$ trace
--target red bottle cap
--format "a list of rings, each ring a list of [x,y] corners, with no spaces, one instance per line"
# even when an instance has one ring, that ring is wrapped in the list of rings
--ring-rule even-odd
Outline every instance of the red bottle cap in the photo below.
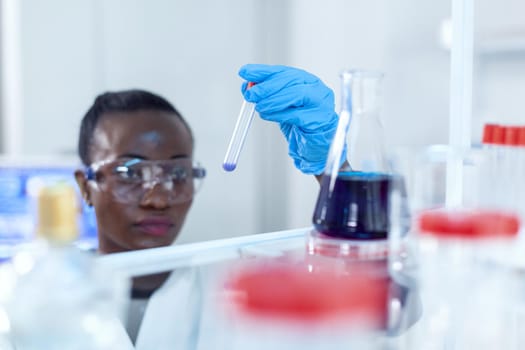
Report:
[[[469,210],[437,209],[426,211],[420,214],[417,221],[417,227],[421,233],[446,238],[480,239],[501,238],[515,238],[520,228],[520,220],[516,214],[492,210]]]
[[[508,146],[517,146],[518,142],[519,128],[514,126],[506,126],[508,127],[504,127],[504,138],[503,143]]]
[[[245,269],[235,276],[229,286],[237,297],[234,301],[234,305],[243,315],[259,317],[270,317],[274,319],[316,322],[342,318],[354,321],[364,320],[368,326],[372,323],[375,327],[382,327],[386,319],[388,284],[384,279],[377,279],[362,273],[354,273],[350,275],[342,275],[332,272],[333,268],[320,269],[321,272],[310,272],[306,266],[302,265],[278,263],[270,263]]]
[[[499,145],[503,144],[504,138],[504,127],[497,125],[494,128],[492,135],[492,144],[496,144]]]
[[[518,145],[521,146],[525,146],[525,127],[519,127],[518,138]]]
[[[483,144],[490,144],[494,143],[494,135],[495,129],[499,127],[497,124],[485,124],[484,127],[482,141]]]
[[[253,82],[248,82],[247,86],[247,90],[248,89],[255,85],[255,83]]]

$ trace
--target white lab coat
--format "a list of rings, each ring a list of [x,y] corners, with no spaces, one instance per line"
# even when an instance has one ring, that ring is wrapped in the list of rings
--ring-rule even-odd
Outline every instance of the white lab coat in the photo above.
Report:
[[[230,341],[228,333],[223,331],[225,326],[219,320],[216,307],[216,301],[220,288],[216,283],[216,278],[222,271],[219,265],[204,267],[184,268],[175,270],[161,288],[150,297],[137,338],[135,346],[136,350],[167,350],[171,349],[184,350],[194,350],[227,349]]]
[[[198,286],[196,286],[197,280],[196,270],[189,268],[175,270],[161,288],[151,296],[144,314],[137,338],[135,347],[137,350],[194,349],[195,333],[198,327],[200,295]]]
[[[114,324],[116,333],[112,335],[116,336],[115,337],[114,342],[111,346],[111,350],[133,350],[134,348],[123,326],[119,327],[117,326],[121,323],[117,320]],[[26,348],[17,342],[11,339],[5,335],[0,335],[0,350],[23,350]],[[43,344],[41,345],[47,349],[54,349],[52,344]],[[33,348],[30,349],[33,350]]]

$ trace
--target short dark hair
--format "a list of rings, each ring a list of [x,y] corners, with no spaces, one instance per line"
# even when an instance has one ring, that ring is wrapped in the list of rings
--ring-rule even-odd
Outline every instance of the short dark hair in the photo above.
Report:
[[[87,166],[91,163],[90,156],[90,147],[92,142],[94,131],[101,116],[106,113],[119,112],[133,112],[141,110],[150,110],[170,112],[177,116],[183,123],[188,130],[193,141],[193,135],[189,125],[182,116],[170,102],[164,98],[156,94],[143,90],[134,89],[111,92],[106,92],[97,96],[89,109],[84,116],[81,122],[78,143],[78,154],[83,164]]]

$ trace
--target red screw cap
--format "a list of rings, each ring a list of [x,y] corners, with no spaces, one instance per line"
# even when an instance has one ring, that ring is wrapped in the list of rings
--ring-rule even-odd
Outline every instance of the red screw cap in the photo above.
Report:
[[[245,269],[235,276],[228,286],[238,297],[233,301],[236,307],[243,315],[269,317],[299,321],[319,321],[342,317],[355,321],[363,318],[380,328],[386,319],[386,312],[388,284],[384,279],[373,278],[365,273],[355,273],[351,275],[339,275],[328,268],[318,272],[309,272],[306,266],[278,263],[271,263]]]
[[[465,210],[438,209],[426,211],[420,214],[417,221],[417,227],[422,234],[428,234],[445,238],[481,239],[500,238],[512,238],[516,237],[520,227],[520,221],[517,215],[510,213],[500,211],[488,210]]]

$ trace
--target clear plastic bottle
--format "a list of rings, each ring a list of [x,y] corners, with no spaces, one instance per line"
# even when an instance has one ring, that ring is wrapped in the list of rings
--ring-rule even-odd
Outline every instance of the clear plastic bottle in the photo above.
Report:
[[[259,262],[243,268],[231,275],[226,284],[228,298],[223,305],[223,320],[219,323],[226,327],[221,331],[230,334],[231,343],[227,345],[227,350],[281,350],[314,350],[329,349],[334,350],[353,349],[372,350],[387,349],[383,337],[382,327],[385,321],[385,304],[388,285],[382,279],[372,278],[366,273],[360,273],[356,268],[351,275],[341,275],[333,271],[333,266],[317,263],[315,269],[310,269],[308,264],[282,261]]]
[[[62,182],[44,185],[38,193],[37,202],[37,239],[31,247],[17,253],[2,275],[10,277],[1,298],[7,312],[11,341],[16,349],[31,350],[74,350],[131,349],[131,345],[120,320],[128,285],[126,280],[122,279],[108,271],[102,271],[96,268],[93,255],[74,246],[73,242],[78,235],[77,220],[78,213],[76,193],[70,184]]]
[[[380,117],[381,107],[381,90],[383,73],[371,71],[353,70],[343,72],[341,76],[342,82],[342,106],[337,131],[331,146],[325,171],[321,181],[321,186],[313,217],[313,223],[316,230],[328,236],[358,240],[386,239],[388,230],[388,201],[391,179],[384,151],[382,122]],[[346,143],[348,147],[348,161],[341,166]]]
[[[417,268],[397,272],[415,274],[418,292],[421,297],[423,310],[421,320],[400,338],[400,346],[404,349],[450,349],[454,350],[473,349],[520,349],[520,337],[516,321],[521,316],[524,291],[519,276],[499,262],[497,258],[504,254],[510,254],[519,228],[519,218],[513,214],[493,210],[477,209],[433,209],[420,212],[415,220],[413,237],[417,264]]]
[[[485,124],[483,132],[483,148],[489,163],[489,167],[485,176],[485,186],[490,187],[492,191],[487,191],[485,201],[493,205],[523,212],[523,186],[521,185],[523,176],[523,145],[524,139],[522,127],[509,125]]]

